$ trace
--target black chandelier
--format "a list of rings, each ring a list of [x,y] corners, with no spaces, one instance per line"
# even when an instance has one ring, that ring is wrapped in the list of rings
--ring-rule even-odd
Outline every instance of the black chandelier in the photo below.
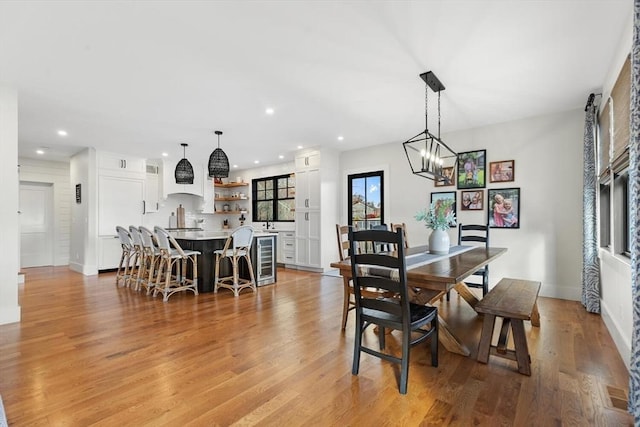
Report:
[[[225,178],[229,176],[229,162],[227,156],[221,148],[220,150],[220,136],[224,133],[221,131],[214,131],[218,138],[218,146],[211,154],[209,158],[208,169],[209,173],[209,177],[218,178]]]
[[[436,181],[444,181],[445,184],[450,184],[452,176],[455,176],[455,169],[457,162],[457,154],[440,139],[440,92],[445,89],[444,85],[438,79],[433,72],[429,71],[420,75],[426,84],[425,91],[425,130],[402,144],[413,174]],[[438,125],[437,136],[433,135],[428,128],[428,89],[438,93]],[[444,174],[444,168],[454,167],[451,174]]]
[[[176,184],[193,184],[194,180],[194,173],[193,168],[190,162],[186,158],[186,147],[189,145],[185,143],[180,143],[183,148],[183,157],[176,166],[175,171],[175,176]]]

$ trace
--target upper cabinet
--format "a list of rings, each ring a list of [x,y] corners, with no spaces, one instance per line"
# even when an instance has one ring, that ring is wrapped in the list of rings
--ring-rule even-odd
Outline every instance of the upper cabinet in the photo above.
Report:
[[[197,195],[195,196],[204,197],[204,170],[201,164],[191,163],[194,171],[194,180],[193,184],[176,184],[175,179],[175,171],[176,163],[166,160],[162,160],[162,197],[166,198],[171,194],[179,193]]]
[[[103,174],[109,174],[109,171],[114,172],[121,176],[130,175],[141,177],[146,173],[146,163],[145,159],[128,156],[107,152],[98,152],[98,167]]]
[[[148,164],[146,166],[145,193],[144,202],[144,214],[149,213],[158,212],[159,208],[160,192],[160,167],[156,165]]]
[[[308,169],[316,169],[320,167],[320,151],[312,151],[296,156],[295,161],[295,167],[296,171]]]

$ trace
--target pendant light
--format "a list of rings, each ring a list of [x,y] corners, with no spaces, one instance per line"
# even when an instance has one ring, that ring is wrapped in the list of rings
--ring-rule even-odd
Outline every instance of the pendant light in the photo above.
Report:
[[[215,130],[217,131],[213,132],[217,135],[218,139],[218,146],[212,153],[209,158],[208,169],[209,173],[209,177],[218,178],[227,178],[229,175],[229,162],[227,156],[221,148],[220,150],[220,136],[224,132]]]
[[[183,143],[179,144],[183,147],[183,158],[177,163],[175,170],[175,176],[176,184],[193,184],[194,180],[194,173],[193,168],[191,164],[186,158],[186,148],[189,144]]]
[[[452,168],[455,174],[457,162],[457,154],[440,139],[440,94],[445,88],[433,72],[429,71],[420,75],[426,84],[425,91],[425,130],[402,144],[413,174],[448,185],[451,183],[451,178],[443,172],[445,168]],[[438,125],[437,136],[433,135],[428,128],[428,89],[438,93]]]

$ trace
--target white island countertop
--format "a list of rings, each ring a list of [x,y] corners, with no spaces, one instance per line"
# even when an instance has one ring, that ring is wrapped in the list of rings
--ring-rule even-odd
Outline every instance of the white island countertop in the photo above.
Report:
[[[211,231],[204,230],[200,231],[170,231],[170,233],[173,237],[177,239],[190,240],[222,240],[226,239],[232,234],[233,230],[215,231]],[[277,236],[277,232],[254,231],[254,237]]]

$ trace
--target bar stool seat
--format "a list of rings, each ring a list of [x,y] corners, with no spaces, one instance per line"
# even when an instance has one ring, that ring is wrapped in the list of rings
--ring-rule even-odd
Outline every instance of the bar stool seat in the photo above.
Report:
[[[214,284],[214,293],[217,293],[218,288],[226,288],[232,290],[235,297],[239,296],[240,291],[248,288],[256,292],[257,288],[250,256],[250,250],[253,239],[254,229],[250,226],[240,226],[227,239],[223,249],[214,251],[216,259]],[[230,260],[232,268],[232,276],[220,277],[220,264],[225,258]],[[245,258],[249,271],[250,279],[244,279],[239,277],[239,263],[242,258]]]

